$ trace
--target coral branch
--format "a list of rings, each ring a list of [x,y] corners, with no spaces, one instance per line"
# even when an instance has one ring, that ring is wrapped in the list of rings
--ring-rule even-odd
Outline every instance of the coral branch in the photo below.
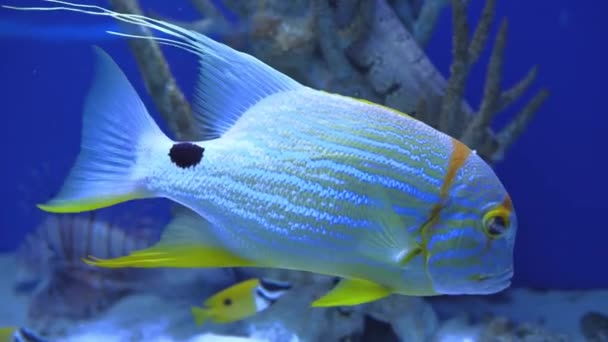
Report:
[[[486,44],[494,17],[496,6],[496,0],[487,0],[483,9],[480,21],[476,29],[468,49],[468,62],[471,64],[475,63],[478,59]]]
[[[162,117],[168,124],[172,132],[176,135],[177,139],[196,139],[195,135],[193,131],[193,119],[190,105],[186,100],[173,77],[159,45],[153,40],[132,39],[128,42],[134,54],[138,64],[147,89],[151,95]],[[119,12],[137,14],[143,14],[136,0],[112,0],[111,3],[114,9]],[[139,30],[138,34],[145,36],[150,36],[151,32],[146,28],[142,26],[135,26],[134,29]]]
[[[223,17],[222,13],[217,8],[213,3],[212,1],[208,0],[192,0],[192,3],[194,6],[203,17],[216,18]]]
[[[480,111],[473,123],[478,121],[477,126],[478,129],[490,125],[497,111],[500,95],[501,88],[500,90],[504,60],[504,51],[506,42],[508,23],[506,19],[504,19],[501,25],[490,59],[486,73],[486,80],[483,99],[480,107]]]
[[[468,43],[469,27],[467,21],[466,7],[461,0],[452,0],[453,13],[452,17],[454,33],[453,34],[453,61],[450,68],[450,76],[446,90],[443,98],[439,121],[439,129],[451,135],[456,135],[459,133],[456,128],[455,122],[463,119],[460,103],[463,99],[466,81],[470,68],[468,60]]]
[[[395,0],[392,5],[396,14],[397,14],[399,18],[405,27],[408,31],[413,32],[413,27],[416,19],[413,9],[409,0]]]
[[[502,77],[504,54],[507,34],[508,22],[504,19],[499,30],[493,50],[491,55],[486,74],[486,79],[483,99],[479,111],[467,128],[461,138],[464,143],[470,146],[476,146],[483,137],[485,127],[489,127],[491,123],[498,111],[500,96],[500,84]]]
[[[427,45],[434,31],[439,14],[442,8],[447,4],[447,0],[425,0],[419,14],[413,26],[413,34],[418,43],[423,47]]]
[[[366,98],[373,97],[373,92],[363,78],[353,67],[347,59],[339,40],[337,26],[333,18],[331,10],[328,4],[327,0],[312,0],[312,8],[314,13],[317,35],[322,54],[329,69],[333,75],[333,79],[328,85],[334,91],[347,95]]]
[[[312,0],[313,8],[315,15],[315,21],[320,47],[329,68],[338,79],[345,79],[357,73],[355,71],[348,62],[341,47],[338,45],[337,28],[332,16],[330,8],[326,0]]]
[[[510,89],[503,92],[500,97],[498,108],[497,110],[500,112],[509,106],[523,95],[531,85],[534,81],[537,75],[538,69],[536,66],[530,70],[522,80]]]
[[[498,134],[496,139],[499,145],[499,147],[492,156],[492,160],[495,161],[502,160],[505,152],[519,137],[524,130],[531,119],[538,110],[539,108],[549,95],[549,90],[543,89],[536,94],[520,112],[516,115],[515,119],[500,132]]]

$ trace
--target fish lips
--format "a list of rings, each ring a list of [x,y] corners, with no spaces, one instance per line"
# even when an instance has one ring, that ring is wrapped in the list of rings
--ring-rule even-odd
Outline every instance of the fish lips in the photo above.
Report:
[[[502,272],[490,275],[483,281],[485,283],[484,289],[488,291],[488,293],[494,293],[499,292],[508,288],[511,284],[511,280],[513,276],[514,272],[512,268],[509,268]]]

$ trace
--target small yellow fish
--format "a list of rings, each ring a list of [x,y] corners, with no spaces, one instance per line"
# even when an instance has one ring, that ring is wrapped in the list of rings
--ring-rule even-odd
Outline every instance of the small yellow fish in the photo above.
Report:
[[[35,334],[27,329],[14,326],[9,326],[7,327],[0,327],[0,342],[48,342],[47,340],[40,337]]]
[[[206,320],[210,320],[215,323],[228,323],[247,318],[266,309],[291,288],[291,284],[265,279],[261,279],[253,278],[236,284],[217,293],[205,301],[202,308],[198,307],[192,307],[192,313],[195,319],[197,326],[203,324]]]
[[[4,327],[0,328],[0,342],[13,342],[15,339],[15,332],[20,328],[16,327]]]

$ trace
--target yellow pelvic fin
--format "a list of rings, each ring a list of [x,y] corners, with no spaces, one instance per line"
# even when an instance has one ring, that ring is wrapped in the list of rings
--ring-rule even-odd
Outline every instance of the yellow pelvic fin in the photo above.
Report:
[[[310,306],[317,307],[346,306],[356,305],[374,301],[390,295],[393,291],[379,284],[369,281],[361,279],[342,279],[335,287],[322,297],[313,302]]]
[[[183,208],[176,212],[175,217],[167,226],[159,242],[148,248],[132,252],[129,255],[111,259],[99,259],[92,256],[84,260],[86,264],[108,268],[115,268],[134,267],[143,268],[176,267],[184,268],[199,267],[203,268],[222,267],[233,267],[258,266],[257,264],[238,255],[225,248],[213,234],[214,229],[209,222],[191,210]]]

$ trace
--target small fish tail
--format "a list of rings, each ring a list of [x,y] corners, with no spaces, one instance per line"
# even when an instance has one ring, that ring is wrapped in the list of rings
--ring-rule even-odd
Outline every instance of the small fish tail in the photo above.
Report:
[[[199,307],[194,306],[190,308],[195,321],[195,324],[198,326],[202,325],[209,317],[208,311]]]
[[[169,141],[150,116],[135,90],[115,62],[100,48],[95,47],[96,62],[95,79],[86,99],[84,111],[80,153],[66,180],[58,195],[45,204],[37,205],[44,211],[58,213],[72,213],[88,211],[111,206],[122,202],[155,196],[146,189],[146,169],[140,166],[142,157],[150,150],[150,145],[163,139]]]

